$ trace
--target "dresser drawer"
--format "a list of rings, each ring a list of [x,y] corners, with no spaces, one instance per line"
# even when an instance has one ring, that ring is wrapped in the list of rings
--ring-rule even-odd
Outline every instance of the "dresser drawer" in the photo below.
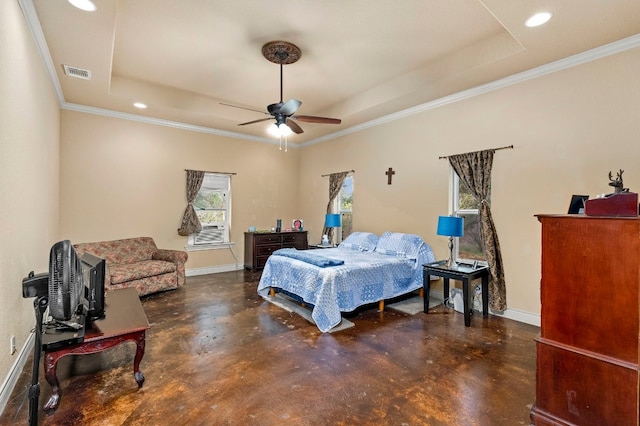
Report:
[[[255,242],[256,246],[266,244],[281,244],[281,239],[282,239],[281,235],[277,234],[265,234],[261,235],[255,235]]]
[[[264,268],[265,265],[269,257],[270,256],[257,256],[256,259],[256,267],[257,269],[261,269]]]
[[[298,239],[298,234],[286,234],[282,236],[283,240],[283,244],[295,244],[295,243],[299,238]]]
[[[294,247],[300,250],[305,250],[308,248],[307,237],[307,232],[295,232],[288,234],[283,234],[283,244],[282,242],[283,247]]]
[[[275,251],[281,248],[281,244],[273,244],[269,245],[256,245],[256,255],[259,256],[267,256],[267,257],[273,253]]]

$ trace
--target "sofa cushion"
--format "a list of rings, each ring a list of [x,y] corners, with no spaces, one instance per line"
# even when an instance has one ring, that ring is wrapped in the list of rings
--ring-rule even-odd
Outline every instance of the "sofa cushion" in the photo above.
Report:
[[[111,276],[111,284],[118,284],[139,279],[170,273],[175,273],[177,268],[175,263],[156,260],[147,260],[129,264],[113,265],[108,268]]]

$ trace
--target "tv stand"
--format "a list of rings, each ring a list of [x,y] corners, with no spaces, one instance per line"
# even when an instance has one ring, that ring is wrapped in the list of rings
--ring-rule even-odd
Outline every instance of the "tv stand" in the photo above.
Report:
[[[52,395],[44,406],[44,411],[50,414],[56,410],[60,402],[61,394],[60,386],[56,373],[56,368],[58,360],[67,355],[77,355],[98,353],[127,341],[134,341],[136,345],[136,351],[133,368],[135,380],[139,388],[143,386],[145,379],[139,368],[140,363],[144,355],[146,330],[150,327],[137,293],[134,288],[107,291],[105,299],[106,313],[104,318],[87,323],[83,341],[78,343],[73,340],[74,330],[42,335],[42,345],[44,353],[44,364],[45,378],[52,388]],[[69,338],[65,338],[60,334],[70,334]],[[60,342],[72,342],[66,344]]]

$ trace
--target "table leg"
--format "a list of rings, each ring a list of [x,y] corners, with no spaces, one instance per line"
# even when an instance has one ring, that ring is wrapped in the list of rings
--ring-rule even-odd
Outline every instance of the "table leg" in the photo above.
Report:
[[[449,278],[445,278],[447,277],[443,278],[443,291],[444,305],[447,306],[447,301],[451,303],[453,302],[450,299],[449,301],[450,296],[449,291]]]
[[[430,292],[430,275],[425,272],[423,272],[423,288],[424,292],[423,296],[423,309],[424,313],[428,313],[429,308]]]
[[[463,304],[464,318],[465,326],[470,327],[470,319],[471,315],[469,303],[469,279],[462,279],[463,291]]]
[[[483,311],[483,315],[484,317],[488,317],[489,310],[488,305],[488,273],[485,273],[482,277],[482,295]]]
[[[44,412],[51,413],[56,410],[59,404],[61,392],[56,373],[56,367],[59,357],[54,353],[45,353],[44,368],[45,366],[45,378],[51,387],[52,391],[50,398],[44,406]]]
[[[145,349],[145,333],[144,331],[138,335],[135,340],[136,342],[136,353],[134,359],[134,378],[137,383],[139,389],[143,386],[145,379],[143,373],[139,369],[139,365],[144,355]]]

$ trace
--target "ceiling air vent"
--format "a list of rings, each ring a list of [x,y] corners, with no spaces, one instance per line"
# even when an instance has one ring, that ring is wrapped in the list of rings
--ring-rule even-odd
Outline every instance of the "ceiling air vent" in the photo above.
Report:
[[[65,74],[70,76],[87,80],[91,80],[91,71],[67,65],[63,65],[64,70]]]

